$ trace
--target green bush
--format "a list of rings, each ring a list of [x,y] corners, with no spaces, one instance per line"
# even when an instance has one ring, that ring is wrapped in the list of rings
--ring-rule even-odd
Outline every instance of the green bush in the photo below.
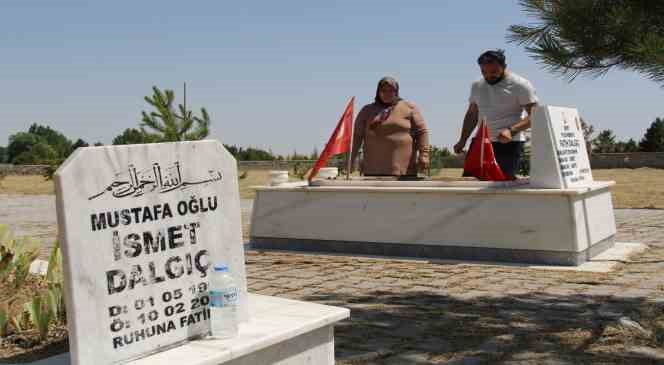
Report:
[[[58,160],[58,156],[56,152],[52,147],[47,144],[41,142],[32,146],[30,150],[23,152],[17,156],[14,160],[15,164],[25,165],[36,164],[50,164]]]
[[[21,332],[25,331],[30,328],[30,314],[26,311],[24,310],[16,316],[11,319],[11,322],[13,326],[17,332]]]
[[[61,323],[66,323],[66,309],[64,297],[64,292],[62,284],[49,284],[47,296],[48,306],[51,313],[54,321]]]
[[[8,308],[6,308],[6,305],[2,307],[0,307],[0,337],[4,337],[7,336],[8,332],[9,316]]]
[[[11,283],[14,289],[18,290],[23,284],[29,272],[30,264],[39,256],[39,245],[33,241],[28,237],[23,237],[19,239],[14,238],[8,226],[4,225],[0,225],[0,281],[7,283]]]
[[[16,302],[19,293],[29,274],[29,266],[39,254],[39,246],[27,237],[15,239],[6,225],[0,225],[0,278],[13,292],[3,293],[3,300],[7,301],[0,306],[0,336],[6,336],[9,331],[10,323],[16,332],[21,332],[27,330],[34,324],[40,334],[40,339],[44,340],[48,334],[49,324],[54,322],[66,323],[66,307],[65,307],[62,264],[62,256],[59,243],[53,248],[48,261],[49,265],[45,279],[48,285],[48,289],[34,293],[32,300],[22,305],[23,311],[12,318],[9,309],[12,303]]]
[[[31,301],[24,305],[25,310],[29,313],[30,320],[34,326],[38,329],[40,336],[40,340],[44,340],[47,338],[48,334],[49,325],[53,319],[53,315],[47,301],[40,295],[36,294]]]
[[[530,174],[531,147],[529,146],[525,146],[524,148],[523,155],[520,161],[520,163],[518,169],[518,174],[524,176],[529,176]]]
[[[9,163],[18,163],[17,158],[21,155],[27,153],[31,150],[33,146],[39,143],[44,141],[42,137],[30,133],[24,132],[19,132],[9,137],[9,143],[7,147],[7,154],[6,158]],[[23,159],[27,159],[27,155],[23,157]]]
[[[62,323],[66,323],[66,310],[64,296],[64,281],[62,269],[62,257],[59,242],[57,242],[51,252],[48,262],[48,269],[46,274],[46,278],[48,285],[48,304],[54,320]]]

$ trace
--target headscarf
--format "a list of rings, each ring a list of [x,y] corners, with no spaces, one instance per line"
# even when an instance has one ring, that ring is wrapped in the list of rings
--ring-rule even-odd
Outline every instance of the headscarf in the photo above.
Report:
[[[380,90],[383,86],[388,85],[392,87],[396,90],[396,100],[395,104],[402,99],[399,96],[399,85],[395,78],[389,77],[383,77],[378,83],[376,91],[375,99],[375,103],[384,106],[391,106],[386,104],[381,100],[380,95]]]
[[[399,96],[399,85],[395,78],[389,77],[383,77],[378,83],[376,91],[375,104],[384,108],[380,113],[378,113],[374,119],[370,121],[369,126],[371,130],[376,128],[389,117],[392,111],[399,101],[402,100]],[[387,104],[382,101],[380,97],[380,90],[384,85],[388,85],[392,87],[396,90],[396,100],[391,104]]]

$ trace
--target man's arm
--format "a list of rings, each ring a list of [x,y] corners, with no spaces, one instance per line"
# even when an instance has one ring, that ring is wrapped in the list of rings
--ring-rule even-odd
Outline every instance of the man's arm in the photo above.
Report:
[[[498,140],[503,143],[508,143],[512,141],[513,135],[519,132],[527,129],[531,127],[531,122],[532,110],[538,103],[531,103],[522,107],[527,111],[527,115],[518,122],[512,126],[508,129],[504,129],[500,132],[498,136]]]
[[[528,104],[523,107],[526,111],[527,113],[528,114],[517,123],[510,128],[513,133],[517,133],[524,130],[528,129],[531,127],[531,123],[532,109],[538,104],[536,103],[532,103]]]
[[[455,153],[462,153],[466,143],[472,132],[475,128],[478,122],[478,107],[476,103],[470,102],[469,106],[465,115],[462,130],[461,136],[454,148]]]

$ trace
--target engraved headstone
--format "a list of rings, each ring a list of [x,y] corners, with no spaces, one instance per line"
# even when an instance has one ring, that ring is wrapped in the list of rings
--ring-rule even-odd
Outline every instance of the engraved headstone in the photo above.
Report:
[[[58,170],[55,176],[57,199],[58,223],[63,252],[70,346],[73,364],[115,364],[163,350],[207,333],[210,327],[207,289],[212,265],[217,262],[226,262],[240,287],[240,320],[246,321],[246,283],[236,162],[218,141],[186,142],[87,148],[79,149]]]
[[[533,116],[532,138],[531,174],[530,181],[532,187],[561,189],[582,187],[586,187],[594,183],[580,118],[576,109],[550,106],[540,106],[535,109]]]

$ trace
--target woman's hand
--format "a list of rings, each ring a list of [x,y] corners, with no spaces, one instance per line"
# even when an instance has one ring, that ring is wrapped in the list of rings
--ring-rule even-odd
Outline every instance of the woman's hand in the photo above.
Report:
[[[428,169],[430,164],[429,157],[426,155],[419,155],[418,160],[418,170],[421,172],[426,172]]]

